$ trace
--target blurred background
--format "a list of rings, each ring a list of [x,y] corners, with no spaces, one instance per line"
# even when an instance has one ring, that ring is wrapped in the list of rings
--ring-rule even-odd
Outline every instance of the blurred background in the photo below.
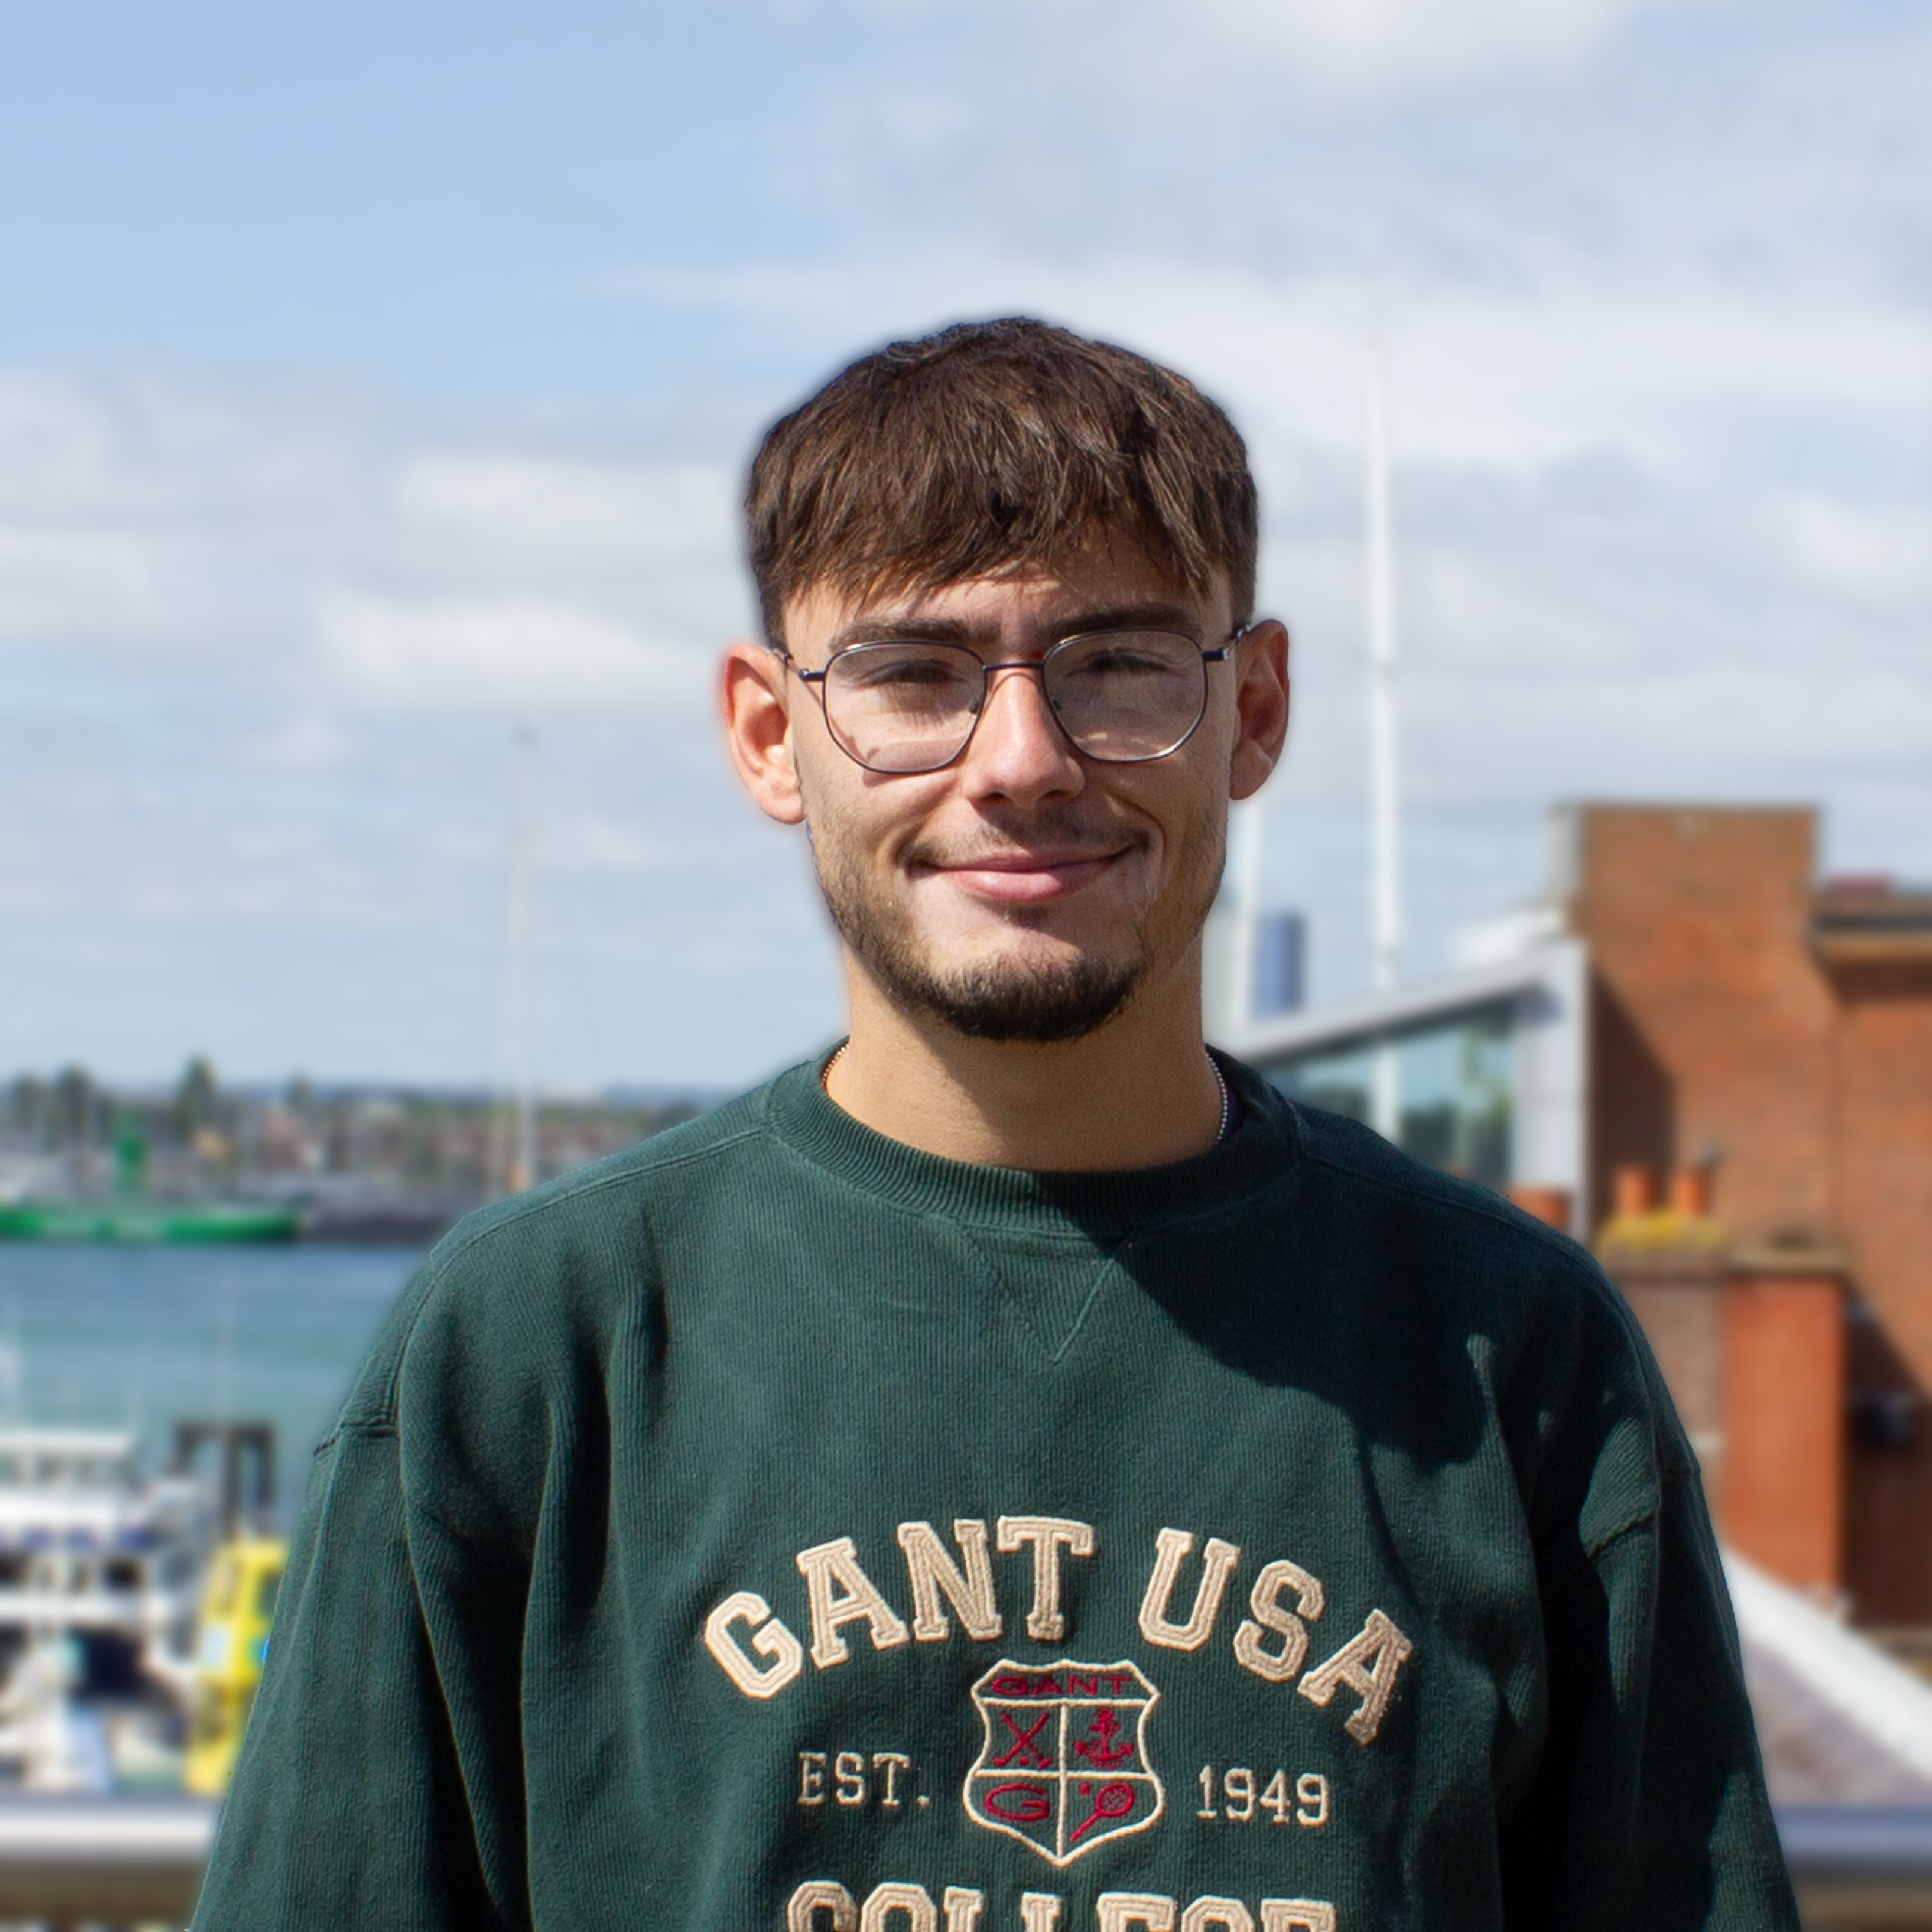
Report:
[[[461,1209],[682,1119],[836,1036],[836,956],[800,848],[737,795],[712,716],[717,650],[752,624],[735,506],[761,427],[857,352],[958,318],[1033,312],[1172,362],[1229,407],[1249,440],[1264,500],[1262,600],[1294,632],[1297,707],[1288,764],[1240,825],[1216,937],[1215,1034],[1280,1078],[1603,1245],[1654,1333],[1744,1561],[1808,1616],[1754,1679],[1814,1760],[1792,1802],[1932,1797],[1932,1702],[1868,1765],[1846,1706],[1896,1703],[1932,1621],[1932,1468],[1916,1424],[1932,1316],[1932,16],[1910,4],[1778,0],[716,0],[716,4],[0,4],[0,1648],[26,1646],[7,1551],[69,1534],[41,1493],[81,1470],[152,1511],[164,1464],[178,1462],[183,1579],[38,1669],[76,1699],[118,1668],[189,1703],[214,1543],[286,1530],[308,1450],[422,1246]],[[167,1781],[180,1731],[29,1751],[0,1727],[0,1760],[56,1782]],[[1802,1538],[1780,1544],[1794,1475],[1825,1456]],[[1838,1699],[1800,1682],[1822,1642]]]

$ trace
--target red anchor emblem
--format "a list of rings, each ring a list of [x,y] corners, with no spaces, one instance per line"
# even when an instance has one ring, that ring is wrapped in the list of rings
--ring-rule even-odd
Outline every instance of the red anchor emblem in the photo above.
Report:
[[[1112,1709],[1103,1707],[1097,1712],[1088,1734],[1072,1744],[1075,1754],[1097,1769],[1106,1770],[1135,1756],[1135,1745],[1132,1738],[1116,1746],[1112,1742],[1121,1728]]]

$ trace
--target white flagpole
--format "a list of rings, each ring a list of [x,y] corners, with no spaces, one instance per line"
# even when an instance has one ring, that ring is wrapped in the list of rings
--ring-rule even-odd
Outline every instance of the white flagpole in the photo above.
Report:
[[[506,1192],[519,1193],[536,1185],[538,1176],[535,1095],[535,905],[538,800],[538,744],[535,730],[524,726],[517,734],[516,806],[512,848],[508,925],[509,998],[507,1018],[511,1036],[514,1112],[514,1150],[506,1178]]]
[[[1229,1004],[1238,1026],[1244,1029],[1255,1022],[1255,962],[1258,930],[1262,868],[1263,802],[1258,794],[1235,808],[1234,900],[1235,906]]]
[[[1388,427],[1383,367],[1379,349],[1372,342],[1366,346],[1365,392],[1367,629],[1372,823],[1373,978],[1376,991],[1390,991],[1396,983],[1401,932],[1398,838],[1399,820],[1396,727],[1394,681],[1395,647]]]

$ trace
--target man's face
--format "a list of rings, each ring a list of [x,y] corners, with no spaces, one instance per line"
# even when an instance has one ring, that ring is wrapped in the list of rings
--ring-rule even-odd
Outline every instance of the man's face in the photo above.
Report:
[[[858,967],[896,1006],[930,1016],[973,1037],[1042,1042],[1081,1037],[1189,959],[1220,881],[1232,767],[1244,732],[1236,693],[1242,669],[1234,662],[1208,666],[1208,706],[1197,730],[1179,751],[1144,765],[1107,764],[1082,756],[1060,732],[1034,672],[996,672],[970,742],[955,764],[932,774],[880,776],[857,766],[832,742],[818,704],[794,676],[784,679],[796,776],[822,888],[833,917]],[[785,612],[787,644],[800,668],[820,670],[842,644],[896,634],[962,641],[988,662],[1037,662],[1053,644],[1077,632],[1138,628],[1180,632],[1210,650],[1227,641],[1232,622],[1225,585],[1203,598],[1180,591],[1135,541],[1096,538],[1063,564],[853,602],[821,590],[798,598]]]

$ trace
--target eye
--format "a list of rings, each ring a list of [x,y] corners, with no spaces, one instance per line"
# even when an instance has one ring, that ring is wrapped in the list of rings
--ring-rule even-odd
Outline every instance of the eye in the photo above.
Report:
[[[933,686],[958,680],[961,674],[952,665],[926,660],[912,659],[881,664],[878,671],[878,681],[907,686]]]
[[[929,651],[884,650],[856,651],[839,659],[837,668],[841,680],[856,689],[902,690],[937,689],[967,682],[964,668]]]
[[[1069,674],[1080,679],[1124,682],[1172,676],[1187,668],[1195,649],[1186,639],[1161,634],[1126,632],[1087,641],[1069,654],[1073,661],[1065,667]]]
[[[1164,673],[1174,668],[1171,661],[1166,656],[1124,643],[1094,652],[1083,660],[1078,668],[1085,674],[1112,676]]]

